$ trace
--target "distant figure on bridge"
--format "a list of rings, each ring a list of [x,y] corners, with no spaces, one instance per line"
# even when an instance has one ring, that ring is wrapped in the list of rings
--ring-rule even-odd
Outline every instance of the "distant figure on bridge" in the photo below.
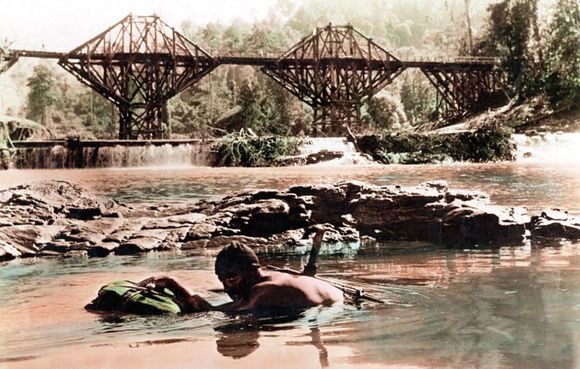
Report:
[[[190,312],[216,310],[221,311],[248,311],[262,309],[295,308],[299,309],[320,305],[328,306],[343,302],[343,292],[329,283],[304,275],[294,275],[282,272],[265,270],[261,268],[258,258],[252,249],[238,242],[234,242],[223,248],[218,254],[215,263],[215,272],[224,287],[225,291],[233,301],[222,305],[214,306],[173,278],[168,276],[156,276],[143,280],[139,285],[156,289],[168,289],[174,294],[182,307],[182,311]]]

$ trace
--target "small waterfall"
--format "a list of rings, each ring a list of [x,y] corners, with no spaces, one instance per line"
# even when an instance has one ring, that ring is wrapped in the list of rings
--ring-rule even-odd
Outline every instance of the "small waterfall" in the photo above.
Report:
[[[166,144],[162,145],[126,146],[117,145],[110,147],[87,147],[83,148],[84,168],[114,167],[127,167],[192,166],[204,166],[208,165],[209,148],[206,149],[203,144],[193,144],[189,143],[176,145]]]
[[[342,157],[331,160],[323,163],[340,165],[361,164],[370,164],[374,162],[356,151],[354,144],[350,142],[344,137],[319,137],[315,138],[308,138],[300,149],[300,154],[304,156],[319,153],[324,151],[342,153]]]
[[[77,145],[57,144],[48,146],[30,147],[24,147],[18,148],[9,167],[17,169],[49,169],[82,168],[133,167],[150,167],[171,166],[175,167],[202,166],[209,165],[210,158],[211,142],[198,142],[153,144],[149,143],[140,144],[131,144],[103,145],[93,142],[81,142]]]
[[[311,138],[307,139],[300,149],[301,154],[310,154],[318,152],[323,150],[332,151],[338,151],[350,154],[356,153],[354,145],[350,142],[348,142],[346,138],[342,137],[319,137],[317,138]]]
[[[511,137],[517,145],[517,160],[531,162],[571,162],[580,163],[578,156],[580,153],[580,131],[573,133],[546,133],[530,136],[523,134],[515,134]]]

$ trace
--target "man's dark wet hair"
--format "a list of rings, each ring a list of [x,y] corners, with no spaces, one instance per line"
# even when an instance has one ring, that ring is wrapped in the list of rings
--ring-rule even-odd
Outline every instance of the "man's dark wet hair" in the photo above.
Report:
[[[259,259],[251,248],[242,244],[242,243],[235,241],[222,249],[218,254],[215,263],[215,273],[218,275],[224,275],[232,271],[243,271],[255,269],[260,267]]]

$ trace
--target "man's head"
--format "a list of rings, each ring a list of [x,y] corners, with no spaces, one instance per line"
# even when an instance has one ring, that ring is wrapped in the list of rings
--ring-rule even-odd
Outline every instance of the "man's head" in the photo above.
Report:
[[[225,292],[233,299],[235,300],[247,297],[250,289],[256,282],[259,272],[260,265],[257,257],[252,249],[238,242],[233,242],[221,250],[218,254],[215,263],[215,273],[223,284]]]

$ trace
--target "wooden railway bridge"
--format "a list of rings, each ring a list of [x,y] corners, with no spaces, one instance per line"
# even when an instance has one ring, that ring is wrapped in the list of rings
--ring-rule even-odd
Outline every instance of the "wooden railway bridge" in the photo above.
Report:
[[[442,61],[402,61],[351,26],[325,26],[317,29],[280,56],[234,55],[228,53],[215,57],[190,41],[156,16],[138,16],[128,15],[119,22],[68,53],[26,50],[10,50],[0,54],[0,73],[6,70],[20,58],[27,57],[57,59],[60,65],[84,83],[114,103],[119,110],[119,139],[165,139],[162,109],[168,100],[194,84],[219,65],[230,64],[260,66],[262,71],[313,108],[316,122],[326,135],[344,133],[344,128],[359,120],[361,103],[389,84],[406,68],[420,68],[441,96],[447,117],[462,117],[489,107],[492,96],[504,95],[505,77],[496,58],[458,58]]]

